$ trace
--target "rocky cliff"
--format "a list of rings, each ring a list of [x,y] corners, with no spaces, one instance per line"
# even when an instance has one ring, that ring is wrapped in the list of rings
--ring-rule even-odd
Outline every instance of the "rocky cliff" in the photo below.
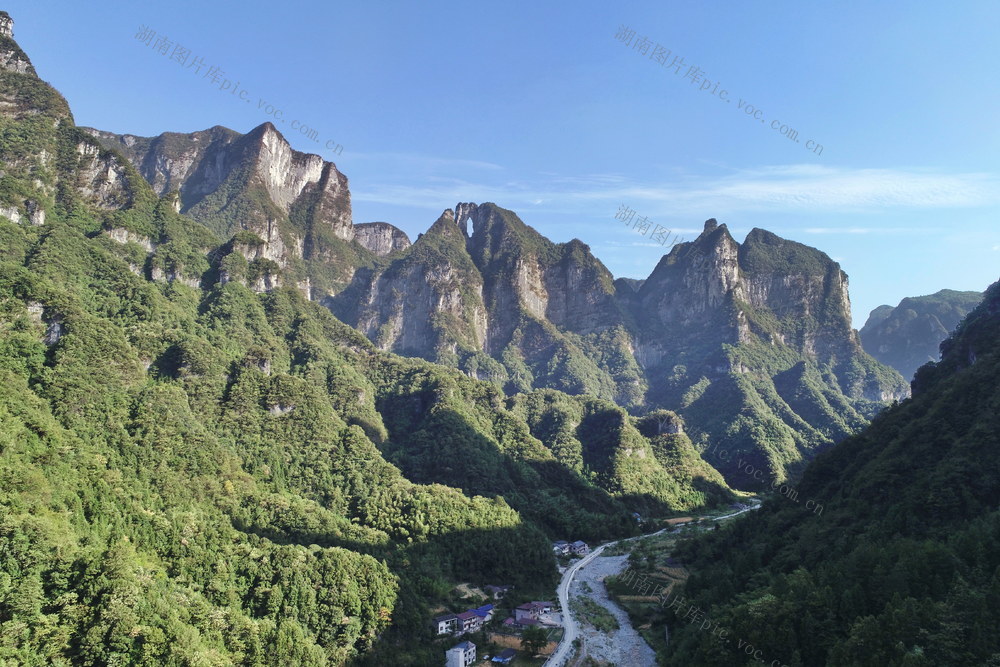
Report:
[[[741,245],[713,218],[695,241],[676,245],[645,281],[618,280],[578,241],[552,244],[511,212],[493,204],[462,203],[447,211],[408,249],[356,274],[349,288],[324,301],[341,319],[359,328],[382,349],[456,366],[472,376],[492,381],[512,393],[548,388],[602,397],[639,411],[660,407],[675,410],[685,418],[696,443],[707,449],[710,443],[725,442],[730,452],[740,452],[776,479],[783,479],[819,449],[861,427],[882,404],[908,395],[905,381],[864,353],[851,326],[847,275],[822,252],[755,228]],[[754,486],[718,457],[713,461],[736,486]]]
[[[350,288],[325,301],[338,316],[365,332],[380,348],[459,367],[473,377],[491,380],[512,393],[538,387],[557,388],[579,394],[591,394],[633,405],[642,401],[641,377],[626,347],[625,314],[615,299],[611,274],[580,241],[555,245],[525,224],[512,212],[491,204],[463,203],[447,210],[409,249],[371,268],[358,271]]]
[[[373,255],[354,241],[348,180],[333,164],[316,155],[295,151],[271,123],[265,123],[244,135],[220,126],[189,134],[165,133],[156,137],[121,135],[88,128],[88,132],[105,146],[123,153],[161,197],[176,192],[177,211],[196,220],[224,239],[244,230],[261,239],[254,252],[254,259],[266,259],[282,271],[285,281],[296,284],[310,298],[321,298],[339,290],[352,276],[355,269],[371,261]],[[253,280],[263,290],[281,282]]]
[[[98,142],[74,126],[72,114],[64,98],[54,89],[39,78],[28,57],[13,39],[13,19],[5,12],[0,12],[0,125],[3,135],[4,161],[0,184],[0,214],[16,222],[25,221],[37,226],[43,225],[54,209],[59,194],[103,211],[111,211],[143,203],[141,199],[147,192],[146,185],[131,164],[120,155],[104,149]]]
[[[753,485],[738,469],[732,451],[779,481],[814,452],[861,427],[883,403],[907,396],[906,383],[893,371],[880,365],[863,351],[851,326],[847,276],[825,253],[756,228],[739,245],[725,226],[711,219],[696,240],[675,246],[637,290],[625,296],[635,315],[634,337],[638,360],[650,385],[649,402],[678,411],[686,418],[694,441],[713,445],[706,455],[735,485]],[[717,454],[725,448],[728,459]]]
[[[404,250],[412,245],[409,238],[403,231],[388,223],[382,222],[374,222],[370,223],[361,223],[353,225],[354,237],[359,243],[373,254],[380,257],[387,255],[398,250]]]

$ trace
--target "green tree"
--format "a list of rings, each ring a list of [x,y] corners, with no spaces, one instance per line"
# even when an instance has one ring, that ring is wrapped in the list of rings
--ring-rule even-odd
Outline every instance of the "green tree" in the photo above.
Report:
[[[548,636],[546,631],[539,627],[529,627],[523,631],[521,641],[522,648],[528,655],[533,656],[541,652],[548,645]]]

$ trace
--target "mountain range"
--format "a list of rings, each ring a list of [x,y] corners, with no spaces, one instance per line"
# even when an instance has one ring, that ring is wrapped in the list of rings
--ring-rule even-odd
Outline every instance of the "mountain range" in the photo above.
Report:
[[[173,198],[175,210],[228,241],[210,252],[211,270],[174,264],[167,271],[203,285],[235,279],[261,293],[288,284],[329,309],[342,321],[361,331],[377,348],[457,368],[470,377],[492,383],[508,396],[545,388],[602,398],[638,414],[661,408],[676,412],[700,451],[721,440],[767,472],[768,481],[784,481],[815,453],[860,427],[881,407],[908,394],[903,378],[865,353],[851,324],[847,277],[837,264],[820,251],[756,228],[739,244],[724,225],[710,219],[696,240],[675,245],[644,281],[617,280],[580,240],[553,244],[509,210],[493,204],[460,203],[446,211],[413,242],[389,222],[352,223],[348,181],[331,162],[292,150],[274,126],[267,122],[244,136],[224,128],[146,138],[88,130],[105,148],[120,151],[160,197]],[[113,224],[105,230],[112,237],[151,247],[148,231]],[[757,483],[710,454],[709,459],[734,487],[751,488]]]
[[[677,415],[664,410],[637,417],[608,400],[541,389],[516,396],[442,365],[381,351],[310,296],[350,284],[353,274],[379,257],[355,239],[381,237],[380,225],[355,227],[341,213],[349,201],[343,178],[329,163],[290,152],[282,172],[214,153],[190,168],[217,186],[209,194],[176,182],[160,195],[126,156],[75,125],[66,100],[40,79],[13,37],[10,16],[0,14],[0,326],[0,658],[13,664],[79,663],[88,664],[429,664],[441,656],[425,639],[428,619],[461,582],[514,584],[519,596],[548,596],[557,575],[549,541],[559,538],[599,540],[638,532],[634,511],[656,516],[697,507],[725,505],[735,497],[721,475],[701,459]],[[205,136],[247,156],[280,137],[263,128],[244,137],[222,130]],[[406,241],[388,231],[385,251]],[[181,212],[196,210],[215,220],[203,222]]]

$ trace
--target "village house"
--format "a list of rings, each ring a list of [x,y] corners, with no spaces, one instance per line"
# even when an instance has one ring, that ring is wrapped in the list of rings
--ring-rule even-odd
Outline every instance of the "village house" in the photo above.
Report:
[[[569,548],[572,553],[576,555],[585,555],[590,552],[590,548],[585,542],[578,540],[569,545]]]
[[[479,630],[484,624],[492,619],[495,612],[494,604],[487,604],[478,608],[468,610],[459,614],[445,614],[434,617],[432,625],[437,635],[454,634],[462,634]]]
[[[456,615],[450,613],[435,617],[433,620],[433,624],[437,635],[450,634],[456,632],[458,619]]]
[[[472,642],[464,641],[450,649],[446,652],[446,667],[467,667],[476,661],[476,646]]]
[[[553,552],[558,555],[568,555],[570,551],[570,544],[564,540],[560,540],[553,543]]]
[[[515,621],[521,621],[527,618],[538,620],[542,614],[551,612],[554,605],[552,602],[542,601],[532,601],[534,602],[525,603],[515,608]]]
[[[488,604],[480,607],[476,609],[470,610],[471,611],[481,618],[483,623],[490,621],[493,617],[494,613],[494,605]]]
[[[480,629],[483,624],[483,618],[478,615],[472,610],[457,614],[457,632],[461,634],[469,632],[474,632]]]
[[[522,630],[531,627],[537,627],[541,625],[540,621],[529,616],[523,616],[520,620],[510,617],[504,620],[503,625],[505,629],[512,630]]]

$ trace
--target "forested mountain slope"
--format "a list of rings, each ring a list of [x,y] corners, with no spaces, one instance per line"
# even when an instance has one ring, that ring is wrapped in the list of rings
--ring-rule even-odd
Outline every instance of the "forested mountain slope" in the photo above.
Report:
[[[1000,287],[998,282],[942,345],[942,360],[922,366],[913,382],[913,397],[879,415],[866,430],[818,456],[797,487],[798,501],[777,497],[751,516],[683,546],[677,554],[693,571],[683,594],[721,627],[730,628],[730,645],[671,614],[670,665],[719,665],[752,664],[736,645],[737,636],[768,656],[790,665],[1000,665],[1000,502]],[[820,514],[804,508],[808,499],[823,507]]]

